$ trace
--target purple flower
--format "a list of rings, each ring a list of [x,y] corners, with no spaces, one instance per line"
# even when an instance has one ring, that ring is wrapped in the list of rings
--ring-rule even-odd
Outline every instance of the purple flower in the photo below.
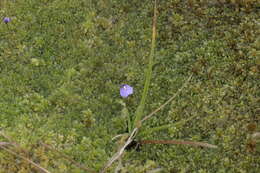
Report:
[[[126,84],[122,84],[124,85],[121,85],[120,90],[120,95],[124,98],[128,97],[129,95],[133,94],[133,88],[130,86]]]
[[[10,22],[12,20],[8,17],[5,17],[3,20],[4,23],[6,24]]]

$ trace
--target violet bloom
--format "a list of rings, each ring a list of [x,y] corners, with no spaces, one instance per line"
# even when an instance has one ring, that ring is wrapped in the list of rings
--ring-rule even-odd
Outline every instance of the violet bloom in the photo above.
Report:
[[[5,17],[3,20],[4,23],[6,24],[10,22],[12,20],[8,17]]]
[[[129,95],[133,94],[133,87],[130,86],[126,84],[122,84],[124,85],[121,85],[120,90],[120,95],[124,98],[128,97]]]

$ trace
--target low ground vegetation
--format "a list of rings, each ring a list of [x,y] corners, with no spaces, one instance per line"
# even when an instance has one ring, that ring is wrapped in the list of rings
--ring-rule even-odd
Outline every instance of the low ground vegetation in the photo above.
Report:
[[[147,0],[141,1],[116,0],[112,1],[71,0],[24,0],[14,1],[0,0],[0,18],[8,17],[11,19],[8,23],[0,21],[0,126],[1,133],[0,142],[14,141],[21,147],[10,147],[9,149],[31,160],[52,172],[58,173],[87,171],[73,164],[58,152],[62,152],[75,161],[94,171],[100,170],[117,149],[117,143],[110,139],[127,131],[123,109],[125,104],[130,115],[134,113],[140,100],[145,78],[144,70],[147,66],[151,40],[153,9],[153,3]],[[137,140],[163,140],[176,139],[201,141],[216,145],[218,149],[195,148],[190,146],[153,144],[142,145],[139,151],[133,150],[127,151],[122,159],[120,168],[122,172],[144,172],[156,169],[162,172],[258,172],[260,168],[260,140],[251,136],[260,131],[259,122],[260,111],[259,107],[260,85],[259,79],[260,63],[260,6],[258,1],[202,1],[190,0],[184,1],[173,0],[158,2],[157,40],[151,85],[145,110],[147,114],[158,107],[173,95],[188,77],[192,74],[192,79],[178,97],[155,116],[145,122],[144,127],[152,127],[172,123],[173,126],[165,130],[138,136]],[[21,173],[34,172],[38,169],[26,161],[1,149],[0,154],[0,173],[17,172]],[[134,87],[134,94],[125,99],[120,97],[119,90],[121,84],[128,84]],[[196,117],[185,123],[174,124],[192,116]],[[117,161],[108,171],[112,172],[118,165]],[[58,151],[51,150],[42,144],[48,144]]]

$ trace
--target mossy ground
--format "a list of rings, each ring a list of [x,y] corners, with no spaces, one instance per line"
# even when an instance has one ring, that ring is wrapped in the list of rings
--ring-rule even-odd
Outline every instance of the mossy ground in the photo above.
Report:
[[[11,17],[11,22],[7,24],[1,22],[0,28],[0,129],[29,152],[26,154],[16,148],[9,148],[25,156],[52,172],[58,173],[85,172],[65,160],[58,154],[43,147],[40,142],[50,144],[58,150],[63,152],[76,161],[94,170],[99,170],[116,150],[117,145],[111,138],[126,131],[125,118],[122,114],[122,101],[126,103],[129,113],[133,115],[139,103],[144,83],[144,73],[147,66],[151,39],[153,8],[153,3],[149,0],[115,0],[111,1],[73,0],[22,0],[16,1],[0,0],[0,17]],[[260,131],[259,123],[260,111],[259,107],[260,85],[259,75],[260,67],[260,6],[258,1],[200,1],[192,0],[184,1],[173,0],[169,1],[159,1],[158,10],[158,32],[155,61],[146,110],[147,114],[159,106],[175,93],[189,75],[194,74],[191,82],[174,101],[154,117],[146,122],[143,128],[147,128],[172,123],[172,128],[143,136],[138,136],[137,140],[148,139],[176,139],[202,141],[217,145],[219,149],[206,149],[173,145],[144,145],[139,152],[133,150],[125,153],[122,162],[122,172],[145,172],[159,167],[164,172],[260,172],[260,152],[259,141],[251,138],[252,134]],[[0,149],[0,172],[15,172],[24,173],[37,171],[32,165]],[[119,97],[119,85],[125,83],[134,87],[134,95],[125,100]],[[191,121],[174,126],[175,122],[197,115]],[[6,141],[5,137],[0,137],[0,141]],[[110,169],[112,173],[117,163]]]

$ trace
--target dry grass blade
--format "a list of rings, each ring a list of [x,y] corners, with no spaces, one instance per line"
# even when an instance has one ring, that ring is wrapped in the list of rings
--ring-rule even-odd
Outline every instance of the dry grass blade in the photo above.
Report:
[[[9,141],[9,143],[16,147],[19,147],[19,145],[12,140],[11,137],[7,136],[4,132],[0,131],[0,135],[2,136]]]
[[[0,142],[0,146],[12,145],[12,143],[6,142]]]
[[[73,164],[79,168],[80,168],[88,172],[92,173],[96,173],[95,171],[91,170],[91,169],[84,166],[70,158],[66,155],[62,153],[56,149],[51,146],[44,143],[40,142],[41,145],[50,150],[54,151],[64,158],[65,159]]]
[[[118,138],[128,135],[127,133],[123,134],[120,134],[115,136],[111,139],[112,141]]]
[[[260,132],[256,132],[252,134],[252,138],[255,139],[260,138]]]
[[[41,142],[42,145],[46,148],[50,150],[53,150],[60,154],[62,156],[68,161],[69,161],[76,166],[88,172],[92,173],[96,173],[96,172],[90,169],[85,167],[73,160],[69,158],[69,157],[58,151],[52,147],[48,145]],[[20,145],[13,141],[11,138],[1,131],[0,130],[0,135],[7,139],[10,142],[0,142],[0,147],[4,145],[12,145],[17,148],[18,148],[24,152],[24,153],[28,153],[28,151],[27,151],[21,147],[20,146]],[[19,155],[20,158],[25,158],[25,160],[27,159],[27,161],[30,160],[22,156]],[[38,167],[39,167],[43,168],[42,167],[38,165]],[[15,153],[17,157],[18,154]],[[14,152],[12,153],[13,155],[14,153]],[[29,162],[32,163],[32,161]],[[5,149],[7,152],[6,148]],[[12,152],[8,152],[10,153]]]
[[[179,140],[143,140],[138,143],[143,144],[177,144],[186,145],[190,145],[198,147],[216,148],[218,147],[215,145],[210,144],[202,142],[185,141]]]
[[[175,98],[179,95],[179,94],[187,85],[191,79],[192,77],[192,75],[190,75],[190,76],[178,91],[169,99],[162,105],[158,108],[152,112],[148,115],[144,117],[141,121],[142,124],[145,120],[146,120],[150,118],[155,114],[162,109],[168,104]]]
[[[30,163],[40,170],[46,173],[50,173],[49,171],[39,165],[27,158],[14,152],[14,151],[8,149],[2,145],[0,145],[0,149],[1,148],[11,154],[15,155],[15,156],[27,161],[28,162]],[[21,146],[10,138],[12,137],[10,137],[4,133],[5,132],[0,131],[0,135],[7,139],[10,142],[6,142],[9,144],[17,148],[18,148],[25,153],[30,153],[24,149],[21,147],[19,147]]]
[[[116,154],[114,154],[108,162],[100,172],[100,173],[104,173],[106,170],[106,169],[110,167],[113,163],[114,162],[120,158],[123,153],[125,149],[133,140],[136,135],[136,134],[138,130],[138,128],[134,128],[134,129],[131,134],[127,141],[125,143],[118,151]]]
[[[29,155],[29,152],[25,149],[23,148],[10,137],[7,135],[2,131],[0,131],[0,135],[2,136],[9,141],[9,143],[13,145],[13,146],[17,148],[24,153],[28,155]]]
[[[17,157],[22,159],[28,162],[33,165],[40,170],[46,173],[50,173],[48,170],[42,167],[29,159],[23,156],[18,154],[13,151],[8,149],[3,146],[0,145],[0,149],[1,148],[11,154],[16,156]]]
[[[149,173],[157,173],[163,171],[163,168],[158,168],[154,169],[150,171],[146,172]]]

